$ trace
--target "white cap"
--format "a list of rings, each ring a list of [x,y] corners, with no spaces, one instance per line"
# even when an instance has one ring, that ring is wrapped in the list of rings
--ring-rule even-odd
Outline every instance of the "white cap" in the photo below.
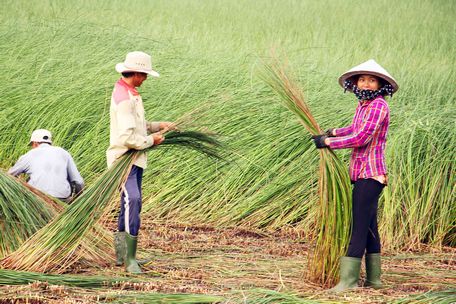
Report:
[[[43,129],[38,129],[34,131],[33,132],[31,136],[29,144],[30,144],[33,142],[44,143],[42,142],[52,144],[52,136],[50,131]]]
[[[146,73],[154,77],[159,77],[159,73],[153,70],[152,71],[151,56],[143,52],[138,51],[134,51],[127,54],[124,62],[118,63],[115,67],[116,71],[120,73],[127,72],[137,72]]]
[[[376,76],[384,80],[390,84],[393,88],[393,93],[397,91],[399,87],[395,79],[381,66],[380,66],[375,60],[371,59],[359,65],[354,67],[340,76],[339,79],[339,83],[344,89],[344,82],[349,78],[356,75],[360,75],[367,74]]]

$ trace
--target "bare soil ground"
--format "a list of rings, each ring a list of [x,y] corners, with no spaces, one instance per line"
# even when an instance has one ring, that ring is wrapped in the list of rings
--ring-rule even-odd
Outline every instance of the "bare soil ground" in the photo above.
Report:
[[[407,296],[434,290],[442,290],[456,287],[456,248],[444,248],[434,252],[429,248],[421,252],[383,253],[383,281],[387,287],[380,290],[361,288],[343,294],[333,295],[329,294],[322,288],[310,282],[306,277],[309,246],[300,235],[292,231],[271,234],[237,228],[217,229],[207,226],[195,226],[180,224],[146,223],[142,224],[139,249],[139,258],[151,258],[150,262],[144,266],[145,274],[137,276],[143,283],[124,283],[114,288],[106,289],[86,289],[63,286],[52,286],[46,283],[38,283],[22,286],[0,286],[0,303],[94,303],[108,299],[99,296],[107,293],[130,294],[142,292],[181,293],[220,295],[225,299],[224,303],[250,303],[249,290],[266,289],[296,294],[300,297],[324,302],[365,303],[388,303]],[[106,269],[88,268],[80,267],[72,272],[87,275],[119,276],[124,275],[121,267],[113,266]]]

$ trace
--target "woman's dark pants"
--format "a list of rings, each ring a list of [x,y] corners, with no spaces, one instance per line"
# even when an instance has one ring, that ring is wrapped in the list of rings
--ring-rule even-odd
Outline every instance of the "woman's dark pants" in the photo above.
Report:
[[[365,252],[368,254],[376,253],[380,253],[381,248],[377,222],[377,217],[378,199],[385,185],[373,179],[359,179],[354,184],[352,199],[352,234],[348,249],[347,256],[351,257],[362,258]]]

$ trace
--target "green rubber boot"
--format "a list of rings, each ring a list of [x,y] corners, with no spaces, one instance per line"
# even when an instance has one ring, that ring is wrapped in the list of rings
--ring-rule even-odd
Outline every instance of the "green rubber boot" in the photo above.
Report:
[[[142,273],[141,269],[136,259],[137,241],[137,237],[133,236],[129,235],[131,234],[126,233],[126,249],[125,268],[127,272],[132,273],[139,274],[137,273]]]
[[[381,257],[380,253],[377,253],[373,254],[366,254],[365,262],[366,268],[366,280],[364,286],[366,287],[370,287],[375,289],[379,289],[383,287],[383,285],[380,278],[381,276]]]
[[[116,266],[119,266],[123,265],[125,259],[126,251],[126,243],[125,238],[126,232],[122,231],[122,232],[119,231],[114,233],[114,243],[116,258]]]
[[[358,283],[361,265],[361,258],[347,257],[345,256],[340,258],[340,281],[336,286],[329,290],[329,292],[338,292],[343,291],[349,289],[358,287]]]

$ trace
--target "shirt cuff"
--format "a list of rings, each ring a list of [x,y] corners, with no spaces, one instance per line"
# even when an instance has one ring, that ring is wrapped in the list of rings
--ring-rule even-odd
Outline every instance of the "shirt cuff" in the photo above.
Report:
[[[151,135],[147,136],[146,135],[146,139],[145,148],[148,148],[154,145],[154,143],[153,136]]]
[[[150,133],[152,133],[160,131],[160,122],[148,122],[148,129]]]

